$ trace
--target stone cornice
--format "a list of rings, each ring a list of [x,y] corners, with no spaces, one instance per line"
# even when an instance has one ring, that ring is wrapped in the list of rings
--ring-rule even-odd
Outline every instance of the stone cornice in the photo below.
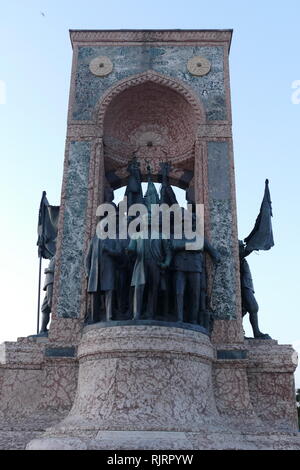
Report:
[[[68,124],[67,137],[70,140],[85,140],[91,138],[95,138],[99,136],[99,126],[92,122],[87,122],[85,121],[75,122],[74,121]],[[232,138],[232,132],[230,123],[225,122],[223,123],[219,122],[217,123],[207,124],[203,124],[199,126],[198,131],[198,137],[206,139],[213,138]]]
[[[145,43],[160,42],[171,43],[175,42],[186,43],[202,42],[227,43],[229,51],[231,42],[233,30],[231,28],[226,30],[70,30],[70,37],[73,48],[75,44],[96,43],[115,43]]]

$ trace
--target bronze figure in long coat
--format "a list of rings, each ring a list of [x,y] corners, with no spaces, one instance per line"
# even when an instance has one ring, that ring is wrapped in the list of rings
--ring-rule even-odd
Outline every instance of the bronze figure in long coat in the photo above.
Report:
[[[85,262],[85,269],[88,280],[87,292],[93,294],[93,302],[92,313],[93,319],[97,318],[97,312],[93,311],[99,307],[99,297],[100,293],[105,293],[105,302],[106,318],[108,321],[112,319],[112,297],[116,282],[116,265],[117,259],[121,252],[117,239],[108,239],[102,240],[96,235],[91,239]]]

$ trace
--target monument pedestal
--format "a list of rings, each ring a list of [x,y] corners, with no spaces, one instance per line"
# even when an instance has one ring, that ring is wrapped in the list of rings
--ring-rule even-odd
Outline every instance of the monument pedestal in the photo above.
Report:
[[[48,338],[27,338],[0,346],[0,448],[63,449],[300,449],[293,375],[297,362],[293,349],[271,340],[244,340],[242,321],[241,277],[236,208],[229,74],[229,54],[232,30],[142,30],[88,31],[72,30],[70,34],[73,50],[73,57],[64,168],[56,245],[51,321]],[[220,255],[219,263],[214,267],[209,256],[200,255],[191,270],[190,256],[183,256],[177,267],[181,272],[201,272],[201,284],[213,321],[211,340],[200,328],[187,324],[147,322],[124,324],[125,307],[113,312],[114,324],[84,326],[92,310],[85,268],[86,257],[98,223],[97,209],[113,191],[125,186],[132,187],[134,154],[138,168],[134,181],[142,193],[141,182],[149,179],[149,163],[153,182],[162,182],[164,172],[165,190],[170,185],[186,190],[186,199],[203,206],[204,236]],[[107,264],[96,249],[95,264],[102,272],[119,277],[114,296],[130,303],[129,287],[134,266],[126,257],[118,266],[128,266],[127,280],[121,279],[112,264]],[[165,277],[168,296],[160,302],[168,312],[175,300],[174,272],[171,268]],[[185,295],[184,309],[187,314],[197,295]],[[198,294],[194,279],[185,287]],[[155,283],[158,295],[162,295],[159,284]],[[103,288],[103,278],[95,289]]]
[[[78,350],[79,370],[76,396],[72,407],[67,417],[27,445],[27,449],[213,449],[227,449],[276,448],[280,446],[287,448],[299,448],[300,443],[296,433],[295,421],[290,420],[290,427],[283,432],[276,431],[276,421],[265,423],[256,412],[248,384],[247,368],[251,365],[247,357],[247,350],[239,348],[218,350],[212,344],[208,336],[200,332],[181,328],[144,325],[103,327],[95,325],[85,328]]]
[[[60,424],[47,431],[45,437],[28,445],[30,449],[46,449],[52,446],[81,448],[83,443],[94,448],[116,448],[120,447],[139,448],[185,448],[190,444],[183,433],[188,432],[195,432],[201,429],[213,429],[219,419],[214,398],[212,378],[212,363],[214,359],[214,349],[208,336],[202,333],[181,328],[153,326],[119,326],[99,328],[87,326],[78,349],[79,371],[77,393],[70,413]]]

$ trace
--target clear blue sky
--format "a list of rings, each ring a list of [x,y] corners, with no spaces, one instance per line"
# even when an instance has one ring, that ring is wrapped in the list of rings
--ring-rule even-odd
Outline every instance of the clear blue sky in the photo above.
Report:
[[[0,292],[1,296],[0,341],[9,340],[35,333],[38,262],[36,244],[37,213],[42,190],[46,189],[50,203],[60,204],[60,196],[72,51],[68,33],[68,29],[171,28],[189,29],[234,28],[230,59],[235,160],[238,209],[239,237],[244,238],[252,229],[262,199],[265,177],[269,178],[274,213],[273,226],[276,246],[269,252],[262,252],[249,258],[260,308],[261,329],[282,343],[293,343],[300,350],[299,267],[300,262],[298,243],[300,236],[299,207],[299,138],[300,104],[292,104],[292,83],[300,78],[299,1],[252,1],[151,0],[104,1],[84,0],[19,1],[11,0],[1,5],[0,28],[0,79],[1,235]],[[247,319],[245,324],[246,334],[251,334]],[[296,380],[300,387],[300,376]]]

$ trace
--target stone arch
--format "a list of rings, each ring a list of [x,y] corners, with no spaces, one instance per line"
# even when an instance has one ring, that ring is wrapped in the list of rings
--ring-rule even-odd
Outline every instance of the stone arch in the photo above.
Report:
[[[170,176],[173,184],[182,188],[187,188],[193,176],[196,156],[195,152],[197,137],[200,127],[205,125],[206,119],[205,109],[201,101],[191,89],[178,79],[149,70],[143,73],[129,77],[118,82],[106,92],[96,106],[94,112],[93,120],[98,129],[97,135],[103,140],[102,150],[103,174],[107,175],[109,182],[114,189],[124,184],[128,176],[127,168],[128,162],[136,151],[141,165],[142,178],[146,179],[148,161],[151,162],[151,168],[154,180],[159,182],[160,163],[167,160],[172,164],[172,170]],[[95,174],[95,185],[99,177]]]
[[[129,88],[148,82],[155,83],[169,88],[180,94],[190,105],[194,111],[198,125],[203,125],[206,121],[206,114],[204,106],[195,93],[185,84],[181,81],[172,77],[158,73],[152,70],[147,71],[136,75],[131,76],[119,81],[113,86],[106,91],[96,105],[93,114],[93,121],[98,126],[101,137],[103,134],[104,118],[107,109],[113,99],[119,94]]]

